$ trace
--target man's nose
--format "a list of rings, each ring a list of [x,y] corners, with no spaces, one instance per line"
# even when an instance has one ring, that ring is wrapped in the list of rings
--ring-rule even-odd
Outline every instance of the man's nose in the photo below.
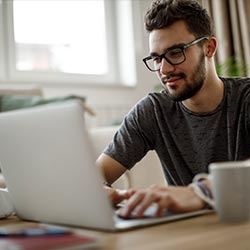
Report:
[[[175,71],[175,66],[171,64],[164,58],[162,58],[160,72],[165,75],[167,75],[172,72]]]

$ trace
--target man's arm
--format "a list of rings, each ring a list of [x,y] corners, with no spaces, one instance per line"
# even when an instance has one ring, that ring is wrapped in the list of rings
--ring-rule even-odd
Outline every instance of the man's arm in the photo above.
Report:
[[[102,172],[105,179],[108,184],[111,184],[117,180],[127,169],[121,164],[120,163],[109,156],[103,153],[99,156],[99,157],[96,162],[98,167],[100,167]]]
[[[103,153],[99,156],[99,157],[96,162],[97,166],[100,167],[100,168],[107,183],[107,184],[111,185],[114,182],[123,174],[124,174],[127,169],[121,164],[120,163],[109,156]],[[105,185],[103,186],[106,190],[112,203],[115,205],[121,202],[125,199],[129,198],[133,195],[134,191],[135,190],[129,189],[131,190],[124,190],[114,189]]]

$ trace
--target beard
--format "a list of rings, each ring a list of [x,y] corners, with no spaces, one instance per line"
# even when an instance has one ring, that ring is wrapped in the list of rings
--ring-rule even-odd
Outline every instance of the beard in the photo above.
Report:
[[[206,77],[205,62],[205,57],[204,53],[202,53],[199,61],[190,78],[190,81],[187,80],[187,76],[184,73],[172,74],[169,76],[175,76],[183,78],[185,81],[185,87],[181,92],[171,93],[169,91],[163,82],[167,80],[167,76],[162,78],[162,83],[167,93],[173,100],[177,102],[186,100],[196,95],[202,87],[204,83]]]

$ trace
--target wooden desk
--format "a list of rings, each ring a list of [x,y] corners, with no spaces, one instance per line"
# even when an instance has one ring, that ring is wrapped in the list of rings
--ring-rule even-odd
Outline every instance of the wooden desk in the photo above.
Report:
[[[214,214],[209,214],[174,222],[167,223],[129,231],[117,233],[108,233],[82,229],[76,229],[76,231],[96,236],[100,239],[101,243],[100,249],[115,250],[160,250],[158,249],[167,250],[242,250],[246,250],[250,249],[250,223],[234,224],[225,225],[225,224],[219,223],[217,216]],[[6,220],[0,220],[0,226],[14,223],[15,224],[25,223],[14,217]]]

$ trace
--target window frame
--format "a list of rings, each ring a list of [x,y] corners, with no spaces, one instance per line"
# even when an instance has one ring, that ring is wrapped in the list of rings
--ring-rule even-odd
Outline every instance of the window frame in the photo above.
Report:
[[[6,51],[4,48],[5,48],[5,41],[4,36],[5,38],[4,25],[4,17],[3,4],[3,0],[0,0],[0,56],[0,81],[2,81],[6,79],[7,67],[6,68],[7,64],[4,62],[7,62]]]
[[[34,83],[63,85],[66,84],[70,86],[77,84],[84,85],[124,85],[133,86],[134,84],[130,82],[128,84],[120,79],[121,75],[119,52],[122,48],[118,48],[117,42],[119,33],[116,20],[118,16],[116,12],[118,3],[120,1],[111,1],[105,0],[106,33],[107,41],[107,47],[109,71],[106,75],[93,75],[75,74],[60,72],[53,72],[45,71],[41,72],[29,71],[18,71],[16,68],[14,32],[13,17],[13,0],[4,1],[0,0],[1,5],[0,6],[0,37],[3,37],[0,41],[0,52],[3,52],[0,62],[0,81],[20,83]],[[132,12],[132,1],[130,5]],[[135,82],[135,78],[131,81]]]

